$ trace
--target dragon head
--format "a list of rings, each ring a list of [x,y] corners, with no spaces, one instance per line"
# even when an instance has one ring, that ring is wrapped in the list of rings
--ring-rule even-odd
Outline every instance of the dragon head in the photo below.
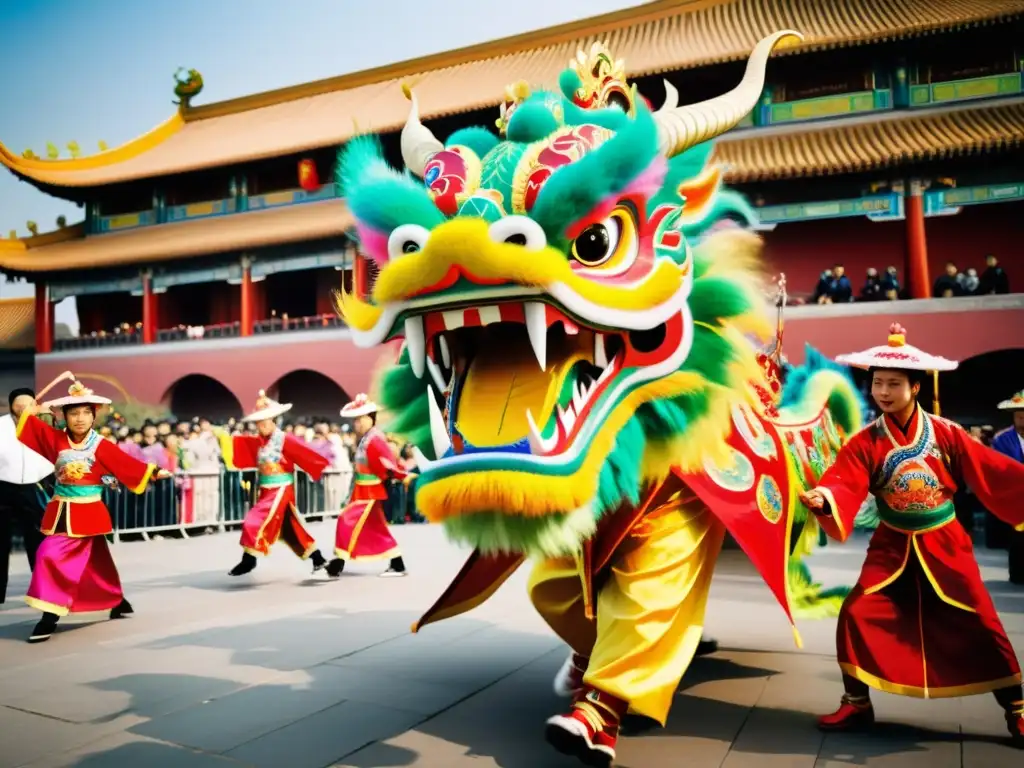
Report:
[[[338,306],[360,347],[404,338],[400,359],[382,375],[378,400],[394,417],[390,427],[418,444],[433,460],[421,463],[416,505],[429,520],[443,522],[451,536],[480,548],[552,555],[575,551],[603,516],[626,502],[636,503],[645,484],[680,464],[699,466],[710,434],[723,444],[735,395],[760,374],[747,333],[770,334],[755,261],[760,241],[743,229],[715,232],[713,224],[727,214],[748,225],[756,219],[749,207],[721,191],[721,169],[709,162],[708,141],[733,127],[758,103],[771,50],[795,32],[779,32],[757,44],[740,85],[721,97],[681,108],[672,102],[655,113],[640,101],[582,106],[576,98],[579,67],[563,75],[561,92],[510,90],[499,137],[482,128],[461,129],[442,143],[420,122],[415,94],[401,140],[406,174],[390,169],[373,137],[354,138],[341,152],[336,178],[353,214],[360,253],[380,270],[368,297],[341,293]]]

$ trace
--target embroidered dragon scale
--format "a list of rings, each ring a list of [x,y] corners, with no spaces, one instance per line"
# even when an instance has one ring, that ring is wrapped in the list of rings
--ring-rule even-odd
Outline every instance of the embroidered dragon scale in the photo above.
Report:
[[[369,296],[340,293],[338,309],[360,347],[404,338],[399,358],[380,373],[377,399],[390,419],[388,427],[422,449],[415,503],[428,520],[442,523],[451,539],[476,548],[463,576],[484,561],[512,564],[474,595],[453,587],[423,622],[459,613],[485,599],[520,560],[575,556],[601,539],[604,523],[625,509],[641,510],[646,492],[674,477],[724,524],[755,564],[786,610],[835,613],[845,591],[823,591],[812,582],[800,559],[822,540],[816,521],[796,500],[829,464],[844,438],[860,429],[864,403],[847,373],[810,351],[809,365],[793,370],[785,387],[773,391],[750,337],[766,342],[775,335],[762,287],[755,213],[737,193],[722,188],[722,169],[711,160],[712,140],[733,127],[757,105],[772,48],[795,32],[779,32],[756,45],[739,86],[722,96],[689,106],[677,106],[675,88],[656,112],[626,83],[603,48],[577,59],[559,78],[559,90],[533,90],[522,82],[508,89],[496,132],[478,126],[459,130],[442,143],[420,122],[416,95],[400,140],[406,174],[388,167],[375,137],[356,137],[340,152],[337,179],[354,220],[360,252],[380,270]]]

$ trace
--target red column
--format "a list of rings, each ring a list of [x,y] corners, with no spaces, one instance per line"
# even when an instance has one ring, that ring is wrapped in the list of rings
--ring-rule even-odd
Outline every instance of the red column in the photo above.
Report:
[[[357,253],[353,256],[353,280],[354,290],[357,297],[365,300],[369,295],[369,276],[368,265],[364,257]]]
[[[923,187],[920,181],[912,180],[910,184],[910,193],[905,199],[905,213],[907,228],[907,247],[905,275],[911,299],[929,298],[931,294],[931,283],[929,271],[924,211]]]
[[[253,314],[253,306],[254,302],[253,289],[253,283],[251,277],[251,266],[248,260],[243,260],[242,265],[241,296],[240,307],[241,307],[240,330],[240,335],[244,337],[252,336],[253,332],[254,321]]]
[[[35,348],[37,354],[45,354],[52,351],[54,334],[54,308],[49,295],[48,285],[41,280],[35,283],[35,304],[34,308],[35,322]]]
[[[152,273],[147,271],[142,274],[143,285],[142,308],[142,322],[143,344],[150,344],[156,342],[159,321],[158,314],[157,296],[152,290]]]

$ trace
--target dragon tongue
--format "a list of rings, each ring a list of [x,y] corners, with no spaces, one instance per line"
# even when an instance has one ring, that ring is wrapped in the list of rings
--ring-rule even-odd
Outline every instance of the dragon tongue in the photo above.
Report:
[[[571,355],[550,363],[546,371],[539,368],[532,339],[520,332],[492,339],[479,347],[471,362],[459,391],[459,400],[456,412],[459,430],[469,442],[478,447],[497,447],[513,444],[530,436],[530,427],[526,414],[529,410],[544,426],[553,412],[565,377],[579,356]]]

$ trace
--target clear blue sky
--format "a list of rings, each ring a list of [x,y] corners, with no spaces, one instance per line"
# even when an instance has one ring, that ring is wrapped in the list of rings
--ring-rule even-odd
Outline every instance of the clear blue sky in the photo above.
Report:
[[[95,151],[100,139],[115,147],[166,120],[173,113],[173,72],[179,67],[196,68],[204,75],[204,90],[197,105],[382,65],[642,4],[643,0],[217,0],[176,0],[170,3],[131,0],[0,0],[0,71],[5,75],[0,113],[0,141],[17,154],[29,147],[43,156],[47,141],[62,147],[76,140],[84,153]],[[27,220],[37,221],[41,232],[55,228],[56,217],[64,213],[71,223],[83,217],[76,206],[48,197],[0,168],[0,234],[16,228],[23,236]],[[72,301],[58,306],[58,321],[78,325]],[[0,298],[26,294],[30,288],[0,283]]]

